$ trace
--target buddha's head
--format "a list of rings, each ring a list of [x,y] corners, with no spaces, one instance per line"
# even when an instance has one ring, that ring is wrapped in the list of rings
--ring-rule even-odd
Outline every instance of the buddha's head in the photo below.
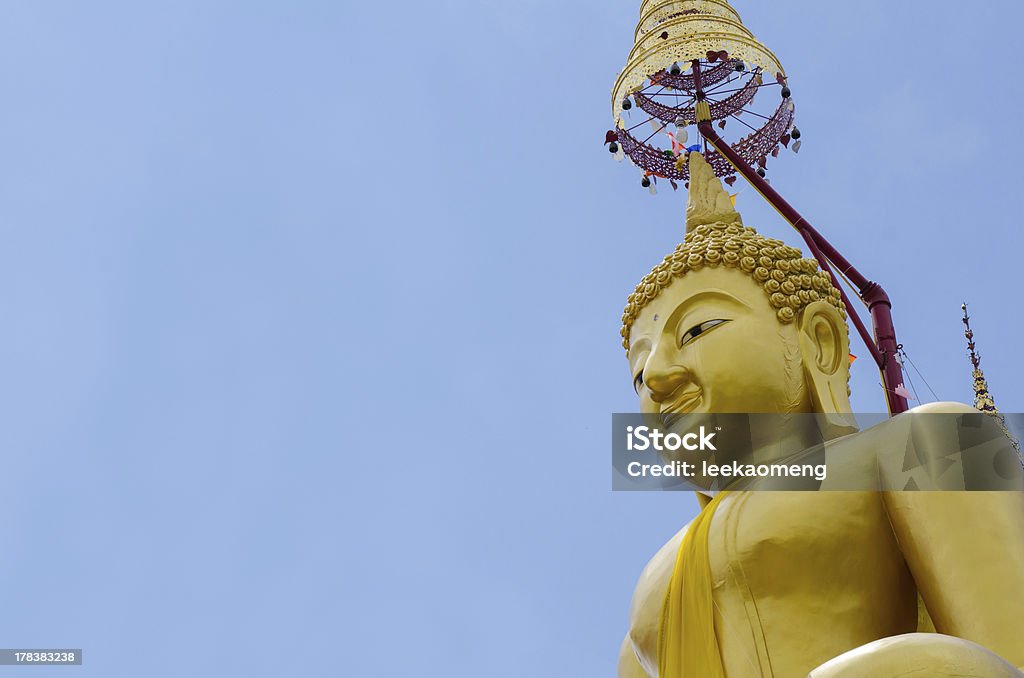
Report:
[[[698,153],[691,153],[687,232],[683,242],[642,280],[627,301],[621,333],[643,413],[699,413],[812,412],[837,415],[837,424],[849,410],[849,344],[844,305],[828,274],[819,270],[816,260],[801,258],[800,251],[746,227],[706,161]]]

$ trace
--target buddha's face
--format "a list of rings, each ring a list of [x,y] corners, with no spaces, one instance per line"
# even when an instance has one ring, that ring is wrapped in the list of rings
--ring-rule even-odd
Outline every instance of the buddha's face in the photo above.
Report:
[[[695,413],[811,412],[813,408],[803,372],[798,323],[781,324],[763,289],[742,271],[721,267],[692,271],[675,280],[640,312],[630,331],[628,357],[642,412],[665,415]]]

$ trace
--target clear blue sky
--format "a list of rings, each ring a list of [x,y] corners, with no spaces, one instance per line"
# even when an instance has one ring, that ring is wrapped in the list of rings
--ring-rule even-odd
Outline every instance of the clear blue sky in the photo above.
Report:
[[[601,143],[610,123],[608,92],[629,51],[639,1],[317,2],[93,2],[36,0],[0,4],[0,293],[4,483],[0,503],[0,647],[84,647],[85,667],[6,671],[13,676],[611,676],[635,578],[648,558],[696,509],[691,496],[610,492],[609,413],[634,409],[632,388],[617,333],[622,305],[638,279],[681,239],[684,196],[642,192],[636,170],[612,162]],[[969,400],[971,393],[958,306],[970,300],[991,390],[1004,411],[1024,411],[1020,349],[1020,89],[1015,83],[1022,9],[1015,3],[962,4],[923,1],[854,3],[734,0],[747,25],[779,55],[790,74],[805,146],[771,165],[773,184],[892,295],[900,338],[941,399]],[[745,222],[796,245],[794,234],[739,181]],[[853,383],[857,410],[883,408],[877,377],[861,359]]]

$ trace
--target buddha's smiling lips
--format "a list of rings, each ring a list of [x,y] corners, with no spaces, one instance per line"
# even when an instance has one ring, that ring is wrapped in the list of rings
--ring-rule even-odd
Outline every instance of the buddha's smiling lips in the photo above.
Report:
[[[662,408],[661,415],[662,422],[666,427],[671,428],[676,421],[687,414],[694,412],[697,408],[703,396],[702,389],[681,394],[669,405]]]

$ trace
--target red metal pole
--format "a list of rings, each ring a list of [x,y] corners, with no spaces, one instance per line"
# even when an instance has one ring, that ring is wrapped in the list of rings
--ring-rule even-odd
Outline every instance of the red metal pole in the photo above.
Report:
[[[891,313],[891,303],[882,286],[867,279],[856,269],[740,156],[714,130],[709,120],[698,121],[698,130],[802,236],[821,267],[832,277],[833,283],[840,291],[850,318],[867,346],[881,373],[891,415],[909,410],[907,399],[895,393],[895,389],[904,384],[901,367],[896,358],[899,345],[897,341]],[[851,304],[842,285],[829,265],[830,262],[839,268],[857,289],[860,297],[868,305],[874,331],[873,338]],[[699,102],[705,99],[700,78],[699,60],[693,60],[696,95]]]

